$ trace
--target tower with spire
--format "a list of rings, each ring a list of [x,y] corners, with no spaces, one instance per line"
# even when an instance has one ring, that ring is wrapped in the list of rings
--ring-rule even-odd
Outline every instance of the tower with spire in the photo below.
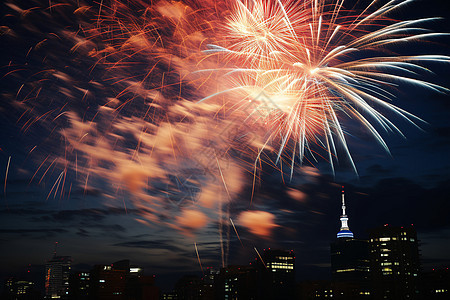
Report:
[[[346,212],[344,186],[342,186],[342,214],[340,218],[341,224],[341,226],[340,230],[337,235],[337,238],[354,238],[354,236],[352,232],[350,230],[348,224],[348,218],[346,214]]]
[[[342,185],[342,192],[341,196],[342,202],[342,215],[340,216],[341,226],[340,230],[337,234],[337,239],[330,244],[332,282],[333,288],[333,292],[340,299],[365,299],[370,298],[370,293],[371,289],[370,282],[370,270],[368,240],[355,239],[353,234],[348,225],[348,217],[346,213],[344,189]]]

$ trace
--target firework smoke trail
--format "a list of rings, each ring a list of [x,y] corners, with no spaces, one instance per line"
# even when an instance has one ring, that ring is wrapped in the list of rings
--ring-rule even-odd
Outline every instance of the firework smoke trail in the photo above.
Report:
[[[264,261],[261,256],[256,247],[254,247],[254,249],[258,256],[261,261],[266,269],[267,269],[267,267]]]
[[[11,160],[11,156],[9,156],[6,170],[5,174],[4,187],[4,193],[6,197],[6,187],[7,179],[9,171],[10,162]]]
[[[9,156],[6,170],[5,174],[4,187],[4,191],[5,203],[8,210],[9,210],[8,205],[6,198],[6,189],[7,179],[9,171],[10,162],[11,160],[11,156]]]
[[[240,102],[255,101],[256,107],[253,114],[261,110],[266,111],[265,115],[258,114],[259,121],[268,129],[266,140],[278,145],[277,162],[281,159],[284,152],[291,166],[291,177],[296,155],[302,163],[308,151],[315,160],[313,146],[326,150],[332,169],[337,153],[337,143],[342,146],[356,173],[356,167],[348,148],[342,123],[344,116],[357,121],[372,134],[385,150],[389,150],[377,127],[384,131],[402,133],[381,111],[389,111],[414,124],[421,119],[390,103],[394,96],[391,90],[400,84],[416,85],[439,92],[447,92],[446,88],[417,78],[421,73],[430,71],[420,64],[430,62],[449,62],[450,57],[442,55],[382,56],[389,45],[422,42],[445,34],[430,32],[419,26],[438,18],[428,18],[396,22],[388,16],[412,1],[392,0],[376,9],[373,1],[360,12],[344,10],[345,1],[306,0],[301,2],[292,0],[244,1],[237,0],[224,28],[222,43],[209,45],[205,53],[214,57],[219,56],[223,61],[228,62],[228,67],[214,69],[230,82],[229,87],[206,97],[200,101],[208,101],[215,97],[240,93]],[[268,101],[260,99],[264,94]],[[234,103],[234,107],[239,107],[240,103]]]
[[[241,244],[242,247],[244,247],[243,242],[242,244],[242,240],[241,240],[236,228],[232,219],[230,217],[229,219],[230,221],[239,240]]]
[[[195,249],[199,264],[200,267],[203,275],[204,277],[204,272],[200,258],[196,242],[194,242]]]

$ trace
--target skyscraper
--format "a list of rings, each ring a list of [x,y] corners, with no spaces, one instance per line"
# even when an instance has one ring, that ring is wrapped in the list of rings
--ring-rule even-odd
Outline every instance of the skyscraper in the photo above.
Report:
[[[254,267],[250,266],[233,265],[221,269],[220,272],[216,278],[216,293],[214,299],[224,299],[233,300],[246,299],[248,300],[257,299],[257,271]]]
[[[418,280],[420,273],[420,264],[417,235],[416,231],[412,225],[408,227],[400,227],[388,226],[387,224],[381,227],[370,230],[370,246],[371,268],[374,286],[375,299],[416,299],[419,297]]]
[[[353,234],[350,230],[348,223],[348,218],[346,214],[346,210],[343,186],[342,188],[342,214],[340,218],[341,224],[341,228],[337,235],[337,240],[331,243],[330,247],[331,253],[331,266],[333,285],[333,293],[337,299],[364,299],[370,297],[370,267],[368,247],[368,240],[355,239]]]
[[[286,299],[293,299],[295,294],[295,258],[293,250],[277,250],[265,249],[262,255],[263,263],[259,264],[259,272],[261,287],[258,299],[277,299],[281,300]]]
[[[137,266],[130,266],[130,260],[122,260],[108,265],[95,265],[90,273],[89,296],[90,299],[103,299],[107,300],[116,299],[158,299],[159,290],[154,283],[155,279],[154,276],[147,276],[143,275],[143,269]]]
[[[90,283],[90,273],[88,272],[75,272],[70,275],[69,284],[69,299],[77,299],[75,300],[89,299]]]
[[[72,261],[70,256],[56,256],[56,242],[55,246],[55,250],[52,258],[46,263],[45,274],[45,291],[46,299],[67,299],[69,290],[69,278],[71,267],[71,263]]]

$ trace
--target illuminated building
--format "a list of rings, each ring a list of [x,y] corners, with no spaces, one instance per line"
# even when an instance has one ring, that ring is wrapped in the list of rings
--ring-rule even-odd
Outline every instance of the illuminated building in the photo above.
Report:
[[[5,280],[4,293],[8,295],[13,295],[15,292],[15,278],[13,277],[9,277],[9,278]]]
[[[262,255],[263,262],[259,263],[258,274],[261,287],[259,297],[259,299],[293,299],[295,294],[295,258],[294,251],[265,249]]]
[[[331,282],[326,280],[309,280],[307,281],[303,281],[297,284],[297,293],[298,299],[305,300],[317,300],[334,299],[333,288],[332,290]]]
[[[178,298],[176,292],[170,292],[168,293],[163,293],[161,297],[161,300],[178,300]]]
[[[341,227],[340,230],[337,235],[337,238],[353,238],[354,236],[352,232],[350,230],[348,224],[348,218],[346,214],[346,209],[344,195],[344,187],[342,187],[342,214],[340,218],[341,223]]]
[[[79,300],[84,299],[89,299],[90,285],[90,273],[86,272],[75,272],[70,275],[69,284],[69,299],[75,299]]]
[[[342,190],[342,214],[340,218],[341,222],[341,227],[336,240],[330,244],[331,260],[331,267],[334,295],[334,299],[365,299],[369,298],[371,294],[370,289],[370,265],[368,247],[368,240],[355,239],[353,234],[350,230],[348,224],[348,218],[346,214],[346,208],[344,198],[344,190]]]
[[[201,292],[200,290],[201,297],[200,299],[204,300],[213,299],[215,298],[216,290],[216,282],[218,281],[219,271],[218,271],[211,267],[207,267],[207,268],[202,279],[202,283]]]
[[[177,281],[175,285],[175,290],[177,297],[178,300],[187,300],[200,299],[201,295],[202,282],[200,278],[198,276],[192,275],[185,275]]]
[[[219,274],[216,277],[216,293],[214,299],[238,300],[243,299],[257,299],[257,270],[252,266],[233,265],[221,269]],[[212,299],[214,298],[205,298],[203,299]]]
[[[97,265],[90,271],[90,289],[89,294],[91,299],[102,299],[106,300],[113,299],[159,299],[159,289],[154,285],[155,276],[147,276],[143,275],[143,269],[136,266],[130,266],[130,260],[122,260],[109,265]]]
[[[405,227],[395,227],[387,225],[370,230],[370,247],[371,269],[373,279],[374,293],[375,299],[419,299],[418,279],[420,274],[420,266],[418,244],[416,231],[413,226]]]
[[[45,293],[46,299],[67,299],[69,291],[69,278],[71,267],[71,263],[72,261],[70,256],[56,256],[56,247],[52,259],[47,262],[45,268]]]
[[[4,290],[2,294],[0,295],[1,299],[6,299],[4,300],[11,299],[17,300],[26,299],[41,299],[41,295],[35,288],[35,284],[28,280],[19,280],[13,277],[9,277],[5,282]]]
[[[438,269],[434,269],[430,272],[422,273],[421,281],[422,283],[422,292],[423,290],[422,298],[429,300],[439,300],[450,299],[450,272],[449,268],[442,268]]]
[[[126,279],[125,281],[126,271],[125,270],[117,269],[113,268],[113,264],[109,265],[97,265],[92,269],[90,273],[91,283],[91,294],[94,299],[119,299],[123,298],[124,293],[125,289]]]

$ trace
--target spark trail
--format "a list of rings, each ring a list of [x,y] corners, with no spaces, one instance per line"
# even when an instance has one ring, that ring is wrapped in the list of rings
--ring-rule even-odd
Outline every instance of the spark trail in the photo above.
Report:
[[[200,267],[203,275],[204,275],[204,271],[202,265],[199,254],[196,242],[194,242],[195,249],[199,264]]]
[[[9,156],[6,170],[5,174],[4,187],[4,194],[6,200],[6,189],[7,179],[9,171],[10,162],[11,160],[11,156]]]
[[[242,240],[241,240],[236,228],[232,219],[230,217],[230,221],[238,238],[240,242],[242,247],[244,247],[243,242],[242,244]]]

